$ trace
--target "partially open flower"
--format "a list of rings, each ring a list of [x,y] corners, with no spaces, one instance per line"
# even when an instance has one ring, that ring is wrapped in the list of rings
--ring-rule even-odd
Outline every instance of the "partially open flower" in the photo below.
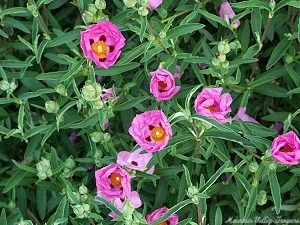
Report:
[[[118,164],[114,163],[95,171],[96,184],[97,190],[97,194],[105,199],[110,200],[108,201],[113,200],[117,198],[123,198],[131,192],[131,178],[127,171],[121,168]]]
[[[289,165],[295,165],[299,163],[300,161],[300,141],[296,134],[292,131],[288,132],[275,138],[272,143],[271,152],[272,157],[276,160],[282,164]]]
[[[167,207],[163,207],[154,211],[150,214],[147,215],[146,218],[147,223],[149,224],[163,216],[168,210],[168,208]],[[157,225],[177,225],[178,223],[178,216],[177,214],[173,214],[173,215],[169,217],[166,221],[160,223]]]
[[[257,123],[258,123],[257,121],[246,113],[246,107],[240,107],[237,113],[233,118],[233,120],[240,120],[248,122]]]
[[[147,169],[147,166],[153,155],[151,154],[153,153],[146,153],[142,154],[143,149],[139,149],[133,152],[123,151],[122,151],[118,153],[117,158],[117,163],[120,165],[134,170],[143,171]]]
[[[163,0],[148,0],[148,7],[150,10],[154,10],[160,6],[162,4]]]
[[[224,2],[220,5],[219,14],[222,19],[224,19],[229,25],[230,21],[229,20],[233,18],[235,15],[235,13],[232,8],[230,4],[226,1]],[[233,29],[236,29],[239,25],[240,27],[240,22],[241,21],[237,20],[231,25]]]
[[[81,36],[80,45],[83,52],[86,57],[91,60],[94,61],[97,66],[107,69],[114,64],[117,60],[121,53],[121,49],[125,46],[125,39],[118,27],[114,24],[108,21],[104,20],[96,24],[90,25],[86,30],[81,32]]]
[[[228,93],[221,94],[223,89],[224,88],[203,88],[202,92],[198,94],[194,104],[195,112],[196,110],[197,114],[203,115],[216,120],[222,123],[230,122],[231,120],[225,116],[231,111],[230,105],[232,101],[231,95]]]
[[[151,72],[150,75],[152,77],[150,83],[150,93],[152,93],[158,101],[167,100],[171,99],[180,89],[180,86],[176,86],[175,83],[174,76],[168,71],[164,69],[158,69],[158,70]]]
[[[168,144],[169,139],[172,135],[172,131],[171,126],[167,120],[166,116],[164,114],[161,110],[150,110],[135,116],[129,129],[130,134],[140,146],[148,152],[160,151]]]

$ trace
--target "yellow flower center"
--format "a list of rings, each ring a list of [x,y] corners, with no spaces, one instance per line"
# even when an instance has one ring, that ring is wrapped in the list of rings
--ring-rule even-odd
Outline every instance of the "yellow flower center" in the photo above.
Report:
[[[112,173],[110,177],[111,183],[114,187],[122,187],[121,180],[122,178],[120,174],[118,173]]]
[[[167,136],[165,131],[163,127],[159,126],[160,127],[156,127],[151,130],[151,134],[150,136],[152,140],[156,142],[160,142],[164,140],[166,137]]]
[[[104,41],[97,41],[99,42],[94,42],[92,45],[92,49],[95,54],[100,58],[98,59],[102,59],[106,58],[106,55],[109,50],[109,48]]]
[[[167,223],[165,222],[161,222],[161,223],[156,224],[158,225],[167,225]]]

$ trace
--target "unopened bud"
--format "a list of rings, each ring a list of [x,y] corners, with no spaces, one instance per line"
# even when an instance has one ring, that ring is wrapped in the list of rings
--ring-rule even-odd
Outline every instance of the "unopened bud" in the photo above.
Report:
[[[79,188],[79,193],[83,195],[88,193],[88,190],[86,186],[82,184]]]
[[[102,10],[106,8],[106,2],[103,0],[96,0],[95,3],[96,8],[99,8],[97,9]]]
[[[225,41],[223,41],[219,42],[218,47],[218,51],[223,54],[226,54],[230,52],[230,47],[227,40]]]
[[[147,16],[149,12],[147,8],[145,7],[140,7],[138,10],[138,14],[142,16]]]
[[[0,89],[4,91],[7,91],[10,87],[10,83],[4,80],[1,80],[0,83]]]
[[[262,205],[266,204],[267,200],[267,196],[266,193],[267,195],[266,191],[262,190],[260,191],[259,192],[257,196],[257,200],[256,200],[258,205]]]
[[[49,101],[45,102],[45,104],[46,112],[51,113],[56,113],[58,112],[60,107],[59,106],[57,102],[53,101]]]
[[[258,162],[253,161],[255,162],[251,162],[249,165],[249,171],[253,173],[257,172],[257,171],[259,167],[257,163]]]
[[[123,0],[123,4],[124,3],[126,7],[131,8],[135,6],[137,2],[137,0]]]
[[[102,141],[103,139],[103,135],[104,137],[103,133],[99,132],[94,132],[90,134],[91,140],[96,143]]]
[[[62,84],[58,84],[55,89],[57,93],[63,96],[67,96],[67,94],[65,86]]]
[[[101,85],[97,83],[90,84],[88,83],[83,87],[81,91],[82,91],[82,97],[87,101],[99,101],[100,97],[100,96],[102,89]]]

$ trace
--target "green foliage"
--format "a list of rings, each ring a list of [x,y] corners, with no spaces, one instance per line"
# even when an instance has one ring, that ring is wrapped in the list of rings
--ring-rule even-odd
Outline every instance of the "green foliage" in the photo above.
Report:
[[[284,0],[274,2],[255,0],[230,2],[237,15],[230,22],[241,20],[241,25],[235,29],[217,14],[222,1],[164,0],[162,6],[150,12],[143,1],[136,1],[137,7],[127,8],[122,0],[105,1],[79,0],[47,0],[11,1],[5,0],[0,2],[0,190],[2,194],[0,198],[0,225],[26,224],[71,225],[104,224],[130,224],[132,220],[138,224],[147,224],[144,216],[165,205],[170,209],[161,217],[149,224],[153,225],[161,223],[174,214],[179,215],[179,225],[196,224],[206,224],[219,225],[232,220],[252,220],[259,217],[266,217],[273,221],[279,218],[299,220],[299,167],[277,164],[270,156],[271,142],[278,135],[294,129],[299,134],[300,124],[299,114],[300,72],[300,1]],[[129,216],[117,209],[113,203],[97,196],[94,171],[115,161],[117,153],[123,150],[133,151],[139,148],[127,131],[135,115],[151,109],[162,109],[172,126],[173,135],[165,149],[155,153],[148,167],[156,166],[154,174],[137,171],[132,179],[132,189],[139,191],[143,205]],[[116,64],[108,69],[97,67],[83,55],[80,45],[80,33],[91,23],[105,18],[115,23],[126,38],[126,44]],[[222,124],[215,120],[195,113],[193,101],[203,87],[221,87],[233,97],[231,117],[235,115],[240,107],[247,107],[247,113],[258,120],[258,124],[241,121],[234,121]],[[175,82],[181,89],[171,100],[158,102],[149,92],[149,72],[156,70],[159,66],[183,76]],[[219,63],[220,52],[218,45],[224,41],[231,47],[223,62]],[[113,88],[113,97],[106,102],[100,100],[99,93],[105,88]],[[93,88],[96,101],[87,98],[83,92],[86,85]],[[113,220],[107,216],[112,210],[120,219]],[[283,124],[283,129],[278,131],[274,128],[277,123]],[[87,193],[79,193],[82,185],[88,189]]]

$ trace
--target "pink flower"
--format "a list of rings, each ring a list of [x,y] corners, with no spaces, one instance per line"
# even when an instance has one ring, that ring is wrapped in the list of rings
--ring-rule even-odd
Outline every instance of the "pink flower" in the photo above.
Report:
[[[109,121],[106,119],[104,122],[104,127],[106,130],[109,126]]]
[[[86,30],[81,32],[81,36],[80,45],[85,57],[95,62],[97,66],[107,69],[114,64],[117,60],[121,53],[121,49],[125,46],[125,39],[120,31],[117,26],[110,22],[105,20],[96,24],[90,25]]]
[[[175,81],[173,75],[168,71],[164,69],[159,68],[158,70],[151,72],[150,73],[151,78],[152,76],[150,83],[150,93],[151,93],[155,96],[158,101],[167,100],[171,99],[180,89],[180,86],[175,86]]]
[[[162,110],[151,110],[140,114],[136,115],[133,120],[129,129],[130,134],[140,146],[148,152],[160,151],[168,144],[169,139],[172,135],[172,131],[171,126],[168,121]]]
[[[275,138],[272,143],[271,151],[272,157],[280,163],[288,165],[295,165],[299,163],[300,159],[300,141],[296,134],[292,131],[288,132]]]
[[[229,93],[225,93],[221,95],[223,88],[203,88],[202,92],[198,94],[194,104],[195,112],[196,110],[197,114],[203,115],[216,120],[222,123],[230,122],[231,120],[228,118],[226,118],[226,114],[227,114],[232,111],[231,110],[230,105],[232,101],[231,95]]]
[[[226,1],[224,2],[220,5],[219,14],[221,18],[225,20],[225,21],[229,23],[229,19],[232,19],[235,15],[235,13],[232,8],[230,4]],[[237,20],[232,24],[232,28],[236,29],[240,24],[240,22],[241,21]]]
[[[139,192],[134,191],[132,192],[130,192],[127,196],[127,200],[131,203],[134,208],[139,208],[142,204],[140,197],[138,193]],[[126,198],[116,198],[114,201],[114,205],[120,212],[124,211],[122,209],[125,203]],[[119,218],[118,217],[118,215],[113,212],[112,212],[108,215],[115,219]]]
[[[150,214],[147,215],[146,218],[147,223],[149,224],[163,216],[168,210],[168,208],[167,207],[163,207],[154,211]],[[158,224],[167,225],[177,225],[178,223],[178,215],[176,214],[174,214],[171,216],[165,221]]]
[[[159,7],[162,3],[163,0],[148,0],[148,7],[150,10],[154,10]]]
[[[95,171],[96,184],[97,190],[97,194],[104,198],[105,199],[110,200],[108,201],[113,200],[117,198],[123,198],[131,192],[131,178],[127,171],[121,168],[118,164],[114,163]]]
[[[106,103],[107,101],[108,103],[109,99],[113,98],[113,101],[117,101],[119,98],[119,96],[114,97],[114,93],[115,89],[111,88],[107,88],[109,89],[102,89],[102,92],[100,96],[102,101]]]
[[[174,78],[176,78],[180,79],[183,74],[180,73],[181,67],[182,66],[177,65],[175,66],[176,72],[174,75]]]
[[[140,153],[144,150],[140,148],[140,149],[137,150],[133,152],[123,151],[119,152],[117,156],[117,163],[121,166],[129,168],[135,170],[142,171],[146,170],[146,168],[153,155],[151,154],[153,153],[146,153],[142,154]]]
[[[275,122],[273,125],[273,129],[277,131],[277,133],[280,133],[283,128],[283,124],[279,122]]]
[[[70,135],[69,138],[70,142],[75,143],[77,140],[77,136],[78,138],[77,134],[78,133],[73,131]]]
[[[237,113],[233,118],[233,120],[240,120],[245,121],[247,122],[258,123],[255,119],[248,115],[247,115],[246,111],[246,107],[240,107]]]

